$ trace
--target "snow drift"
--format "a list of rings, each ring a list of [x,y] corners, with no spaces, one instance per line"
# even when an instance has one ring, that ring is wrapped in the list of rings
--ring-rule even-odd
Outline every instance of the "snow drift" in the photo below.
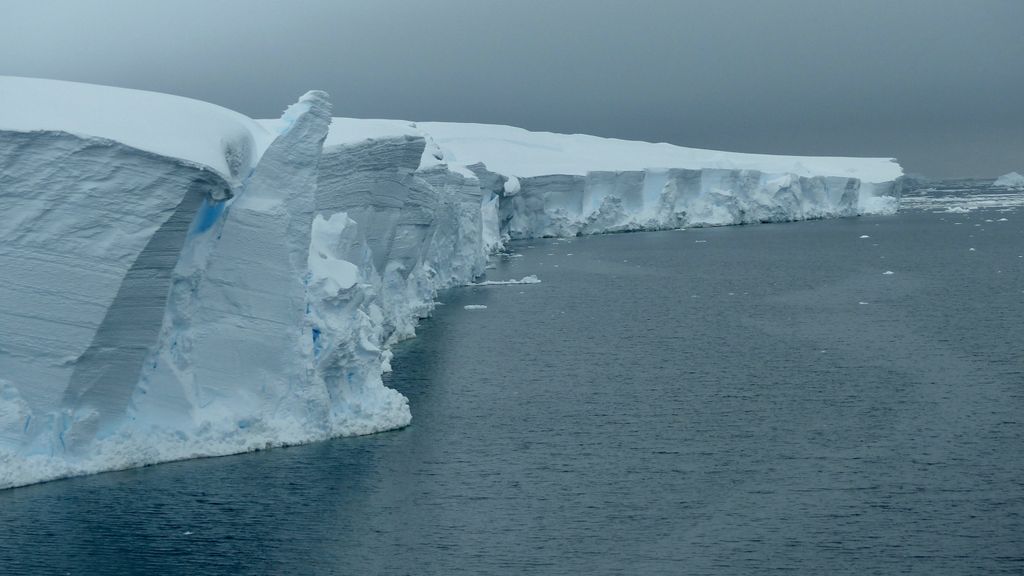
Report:
[[[411,421],[407,400],[381,383],[393,342],[412,336],[417,319],[429,314],[438,289],[471,283],[483,273],[487,255],[508,239],[819,218],[895,211],[900,167],[889,159],[805,158],[737,154],[583,136],[533,133],[512,127],[333,118],[326,94],[309,92],[276,120],[257,121],[206,103],[161,94],[53,81],[0,77],[0,200],[5,216],[0,241],[0,488],[182,458],[219,455],[402,427]]]

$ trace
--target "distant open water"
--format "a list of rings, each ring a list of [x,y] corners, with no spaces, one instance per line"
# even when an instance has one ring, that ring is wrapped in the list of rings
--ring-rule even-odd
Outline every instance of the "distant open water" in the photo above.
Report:
[[[0,492],[0,574],[892,574],[1024,574],[1024,194],[961,185],[910,195],[898,216],[535,241],[510,246],[519,257],[496,258],[491,281],[538,275],[541,283],[452,289],[416,338],[398,347],[389,384],[410,397],[414,424],[402,431],[232,457],[175,463]]]

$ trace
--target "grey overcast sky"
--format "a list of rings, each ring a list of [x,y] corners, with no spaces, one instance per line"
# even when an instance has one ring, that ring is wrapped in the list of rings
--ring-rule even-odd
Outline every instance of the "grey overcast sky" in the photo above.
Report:
[[[167,92],[210,101],[256,117],[273,117],[308,88],[329,91],[339,116],[502,123],[538,130],[576,132],[748,152],[898,157],[906,170],[934,177],[993,176],[1013,170],[1024,172],[1024,0],[403,0],[107,0],[0,0],[0,74],[66,79]]]

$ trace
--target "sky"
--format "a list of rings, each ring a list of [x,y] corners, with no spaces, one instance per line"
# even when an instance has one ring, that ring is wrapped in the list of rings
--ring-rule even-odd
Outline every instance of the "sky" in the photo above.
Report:
[[[0,74],[63,79],[167,92],[212,102],[257,117],[275,117],[307,89],[323,89],[331,94],[336,116],[511,124],[530,129],[665,142],[703,148],[782,154],[896,157],[908,172],[936,178],[987,177],[1024,169],[1024,0],[403,0],[33,0],[0,0]]]

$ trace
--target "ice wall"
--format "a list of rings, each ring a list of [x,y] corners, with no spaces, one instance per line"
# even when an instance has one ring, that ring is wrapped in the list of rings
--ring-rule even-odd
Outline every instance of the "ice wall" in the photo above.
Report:
[[[771,174],[750,170],[707,169],[703,170],[674,169],[616,172],[594,171],[584,175],[552,175],[518,178],[518,192],[501,200],[503,232],[514,239],[541,236],[569,236],[621,231],[656,230],[689,227],[776,222],[849,216],[891,209],[883,205],[877,210],[867,209],[861,202],[862,185],[857,179],[842,177],[799,177],[789,174]]]
[[[410,416],[405,398],[384,386],[380,376],[388,365],[390,344],[413,335],[416,321],[430,313],[437,290],[465,283],[483,272],[487,252],[482,229],[482,190],[473,174],[455,173],[440,165],[420,166],[428,142],[421,136],[408,132],[352,141],[336,138],[327,142],[321,158],[316,199],[317,220],[314,224],[314,246],[310,251],[310,266],[314,279],[311,301],[314,320],[316,373],[335,400],[339,433],[365,433],[408,425]],[[330,268],[339,271],[332,278]]]
[[[170,96],[81,85],[0,78],[0,90],[16,107],[0,110],[0,202],[7,220],[0,230],[0,472],[0,487],[190,457],[226,454],[406,426],[412,417],[405,397],[383,385],[393,343],[413,335],[417,320],[430,313],[437,290],[470,282],[485,271],[486,257],[508,239],[808,219],[892,212],[898,203],[897,167],[890,160],[769,157],[524,131],[508,127],[333,118],[326,94],[311,91],[276,120],[256,122],[224,109]]]
[[[75,411],[95,421],[124,410],[148,350],[156,344],[170,285],[170,272],[184,243],[186,231],[202,202],[225,202],[233,193],[233,187],[217,173],[110,141],[51,131],[23,132],[1,131],[0,136],[0,199],[5,221],[0,230],[0,390],[0,444],[0,452],[17,447],[32,453],[56,453],[74,439],[63,434],[68,411]],[[10,468],[0,466],[0,483]]]
[[[500,197],[500,233],[512,238],[590,234],[605,232],[786,221],[896,212],[899,191],[895,183],[903,172],[893,160],[874,158],[798,157],[734,153],[588,136],[532,132],[509,126],[428,122],[414,125],[432,141],[440,157],[453,164],[463,163]]]
[[[171,157],[161,144],[165,125],[141,125],[155,131],[132,140],[153,152],[96,136],[48,130],[23,130],[1,113],[0,130],[0,198],[9,222],[0,235],[0,316],[5,330],[0,331],[0,487],[189,457],[224,454],[332,436],[330,399],[313,376],[308,257],[321,149],[330,121],[330,106],[324,93],[309,93],[287,111],[271,136],[253,120],[238,127],[229,112],[214,147],[228,156]],[[193,101],[180,103],[167,96],[153,112],[188,121]],[[254,131],[240,141],[265,142],[252,157],[237,156],[239,134]],[[126,109],[155,101],[150,96],[114,93]]]
[[[309,249],[320,151],[330,119],[330,104],[323,92],[310,92],[284,114],[281,132],[265,152],[240,193],[208,227],[197,225],[174,271],[173,301],[164,314],[162,339],[135,392],[126,427],[134,436],[152,438],[163,454],[188,452],[225,453],[271,444],[292,443],[325,436],[328,409],[324,393],[311,379],[312,340],[306,292]]]

